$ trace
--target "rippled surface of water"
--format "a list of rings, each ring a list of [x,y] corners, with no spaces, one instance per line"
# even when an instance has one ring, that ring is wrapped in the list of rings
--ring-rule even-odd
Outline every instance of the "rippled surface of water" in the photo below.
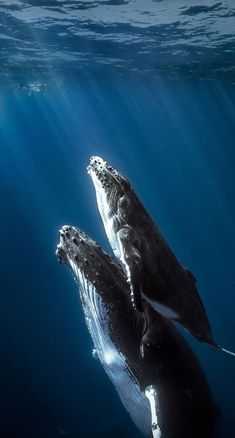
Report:
[[[0,18],[1,22],[0,37],[1,48],[0,59],[2,74],[7,75],[13,70],[19,73],[24,70],[75,72],[87,69],[95,71],[129,71],[150,72],[187,70],[188,74],[198,72],[234,72],[235,44],[235,6],[233,0],[216,1],[208,0],[195,1],[189,0],[130,0],[78,1],[62,0],[38,1],[2,0],[0,6]]]

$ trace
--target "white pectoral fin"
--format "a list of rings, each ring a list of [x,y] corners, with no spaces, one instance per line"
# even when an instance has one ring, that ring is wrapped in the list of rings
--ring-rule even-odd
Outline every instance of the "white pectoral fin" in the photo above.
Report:
[[[157,411],[158,403],[157,389],[152,384],[145,389],[145,395],[148,399],[150,404],[151,414],[151,424],[152,434],[153,438],[161,438],[161,430],[159,424],[158,415]]]
[[[133,305],[137,309],[142,312],[143,311],[142,304],[142,258],[140,253],[133,243],[133,230],[129,227],[125,227],[120,229],[118,233],[118,240],[121,251],[121,261],[125,267],[129,284],[130,284],[131,298]]]

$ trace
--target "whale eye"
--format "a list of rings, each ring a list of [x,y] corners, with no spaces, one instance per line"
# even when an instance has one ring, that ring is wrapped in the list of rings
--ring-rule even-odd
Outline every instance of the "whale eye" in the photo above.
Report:
[[[127,196],[122,196],[118,201],[118,208],[122,210],[127,210],[130,204],[130,202],[129,198],[125,197]]]

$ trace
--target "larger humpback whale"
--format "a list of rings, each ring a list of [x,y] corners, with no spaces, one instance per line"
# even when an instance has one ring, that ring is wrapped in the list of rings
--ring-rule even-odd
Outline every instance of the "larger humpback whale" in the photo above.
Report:
[[[205,377],[197,360],[190,348],[171,322],[160,315],[156,318],[156,313],[148,303],[143,303],[146,319],[143,314],[133,308],[125,275],[122,269],[91,239],[76,227],[64,226],[60,232],[60,242],[57,248],[57,254],[59,261],[69,266],[79,286],[80,295],[87,325],[99,358],[105,370],[115,387],[125,407],[131,416],[135,424],[146,437],[161,438],[213,438],[216,419],[216,410]],[[147,332],[148,336],[147,349],[144,359],[141,355],[139,346],[142,335]],[[146,320],[148,325],[146,331]]]
[[[233,355],[235,354],[217,345],[213,339],[210,325],[201,299],[198,292],[194,275],[187,269],[181,265],[165,239],[136,195],[128,181],[106,161],[99,157],[92,157],[88,169],[95,187],[98,206],[107,236],[116,257],[123,265],[127,273],[134,305],[141,311],[143,298],[148,301],[155,310],[164,316],[178,322],[198,340],[215,348]]]

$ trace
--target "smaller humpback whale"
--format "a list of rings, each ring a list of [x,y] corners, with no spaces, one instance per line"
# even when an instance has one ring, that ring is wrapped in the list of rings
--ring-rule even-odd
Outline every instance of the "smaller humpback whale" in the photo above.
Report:
[[[147,302],[143,302],[145,317],[143,313],[133,308],[126,277],[121,267],[114,262],[97,244],[84,233],[77,228],[68,226],[64,226],[60,232],[60,242],[57,248],[57,254],[59,261],[69,266],[79,286],[80,295],[87,325],[93,341],[96,354],[116,389],[123,404],[137,427],[146,437],[159,438],[212,438],[218,413],[214,404],[203,372],[195,356],[183,338],[170,321],[160,315],[156,318],[156,313]],[[139,346],[144,332],[146,339],[144,358],[141,356]]]
[[[129,283],[134,306],[141,312],[143,304],[143,297],[158,312],[163,316],[179,323],[198,340],[218,350],[234,355],[235,354],[217,345],[213,339],[209,322],[201,299],[196,286],[196,279],[190,271],[181,265],[158,228],[153,221],[136,195],[128,181],[116,170],[100,157],[92,157],[87,168],[95,187],[98,207],[108,239],[115,255],[125,268]]]

